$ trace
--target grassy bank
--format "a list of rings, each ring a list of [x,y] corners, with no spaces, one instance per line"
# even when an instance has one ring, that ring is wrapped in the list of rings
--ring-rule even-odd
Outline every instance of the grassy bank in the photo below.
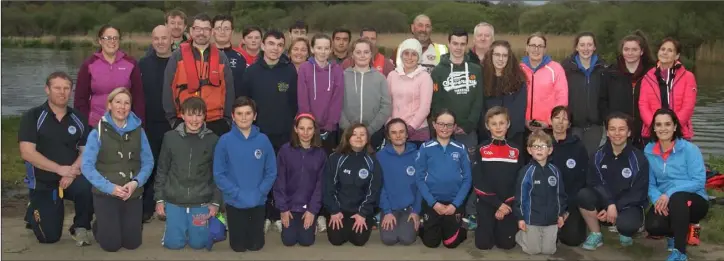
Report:
[[[1,122],[1,136],[2,156],[1,173],[2,171],[1,179],[3,187],[9,187],[22,185],[25,172],[24,161],[21,159],[19,149],[17,138],[20,120],[16,115],[12,117],[2,117]]]

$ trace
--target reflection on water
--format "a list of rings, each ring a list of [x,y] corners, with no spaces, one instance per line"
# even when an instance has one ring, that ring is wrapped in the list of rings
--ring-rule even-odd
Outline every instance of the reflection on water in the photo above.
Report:
[[[2,59],[2,78],[1,82],[2,90],[2,115],[17,115],[28,109],[41,103],[45,100],[45,94],[43,89],[45,77],[53,71],[65,71],[75,78],[79,66],[91,51],[85,50],[64,51],[45,49],[18,49],[2,48],[0,55]],[[708,65],[702,64],[697,66],[696,76],[699,87],[698,101],[693,118],[695,133],[694,142],[701,147],[704,153],[711,154],[724,155],[724,93],[724,74],[720,73],[724,69],[723,65]],[[140,59],[142,53],[131,53]]]

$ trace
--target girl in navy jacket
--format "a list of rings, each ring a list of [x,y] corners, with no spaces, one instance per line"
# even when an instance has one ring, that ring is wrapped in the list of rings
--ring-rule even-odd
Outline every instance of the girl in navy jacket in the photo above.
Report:
[[[263,248],[265,242],[264,233],[265,202],[277,176],[277,168],[272,145],[267,136],[259,131],[259,128],[252,124],[256,116],[256,106],[253,100],[246,97],[238,97],[232,106],[234,125],[231,131],[221,136],[215,149],[213,170],[215,183],[222,192],[226,207],[230,247],[236,252],[257,251]]]
[[[380,234],[382,242],[386,245],[394,245],[398,243],[405,245],[410,245],[415,242],[420,222],[419,214],[421,210],[421,196],[416,184],[415,173],[415,160],[417,153],[417,146],[411,142],[407,142],[407,123],[399,118],[394,118],[388,122],[385,127],[387,139],[392,143],[384,148],[376,154],[384,174],[383,184],[380,202],[380,207],[384,216],[382,220]]]
[[[327,156],[322,146],[320,134],[317,128],[315,119],[311,114],[303,113],[296,117],[291,141],[282,146],[277,156],[277,165],[278,175],[274,185],[273,192],[275,206],[280,212],[281,222],[283,226],[281,233],[283,245],[292,246],[298,243],[303,246],[309,246],[314,243],[316,226],[315,217],[321,208],[322,194],[322,175]]]
[[[421,206],[424,219],[422,231],[420,233],[424,245],[431,248],[439,247],[441,241],[446,248],[455,248],[467,238],[467,232],[461,228],[464,202],[471,187],[471,167],[467,150],[463,144],[450,138],[457,127],[454,113],[446,109],[442,109],[433,119],[436,137],[424,143],[418,152],[415,167],[418,188],[424,201]]]
[[[330,214],[329,226],[327,230],[328,238],[331,244],[339,246],[348,241],[357,246],[363,246],[369,239],[373,223],[374,210],[378,205],[382,181],[382,171],[380,165],[375,158],[370,155],[371,150],[367,128],[364,124],[356,123],[344,130],[342,141],[336,151],[329,158],[325,167],[324,177],[323,198],[324,206]]]

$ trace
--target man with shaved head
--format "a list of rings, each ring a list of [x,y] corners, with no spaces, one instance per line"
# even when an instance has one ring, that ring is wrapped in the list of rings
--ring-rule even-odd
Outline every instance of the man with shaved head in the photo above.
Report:
[[[430,74],[432,70],[440,61],[441,56],[448,53],[448,47],[444,44],[433,43],[431,38],[432,32],[432,23],[430,18],[426,14],[421,14],[416,16],[411,25],[411,31],[415,39],[417,39],[421,44],[423,48],[421,58],[421,65],[425,67]],[[398,57],[395,63],[396,65],[402,64],[397,54],[393,57]]]
[[[167,63],[172,53],[173,38],[171,34],[171,30],[165,25],[157,25],[152,32],[152,50],[147,53],[139,62],[142,77],[142,81],[144,92],[146,99],[146,115],[145,129],[155,160],[159,158],[160,149],[164,134],[171,129],[165,117],[165,112],[162,106],[162,92],[164,77],[164,71]],[[143,204],[143,221],[146,222],[150,220],[154,213],[155,209],[153,182],[156,171],[155,166],[152,174],[144,187]]]

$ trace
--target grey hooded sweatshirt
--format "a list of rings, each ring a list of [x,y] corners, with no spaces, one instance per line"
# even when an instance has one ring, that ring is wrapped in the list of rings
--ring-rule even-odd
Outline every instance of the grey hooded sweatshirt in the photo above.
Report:
[[[387,120],[391,115],[391,99],[386,78],[378,71],[372,68],[366,72],[358,72],[352,66],[344,71],[344,100],[341,118],[339,122],[341,129],[345,129],[355,123],[364,123],[368,128],[368,135],[372,135],[383,127]]]

